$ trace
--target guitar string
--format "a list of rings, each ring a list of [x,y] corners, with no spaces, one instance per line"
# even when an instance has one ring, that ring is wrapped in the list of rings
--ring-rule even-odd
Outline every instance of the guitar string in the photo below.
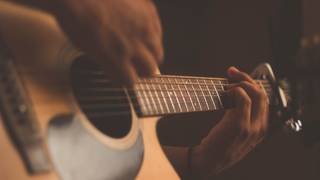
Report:
[[[150,78],[170,78],[187,79],[200,79],[217,80],[227,80],[227,78],[212,77],[194,76],[189,76],[171,75],[156,75]],[[88,69],[88,67],[85,67],[85,69],[74,69],[75,72],[82,73],[89,73],[95,75],[101,75],[105,76],[105,72],[101,70],[97,69]],[[140,78],[143,79],[147,79],[145,78]],[[260,79],[263,80],[265,79]],[[258,80],[260,80],[259,78]]]
[[[159,79],[161,80],[160,83],[176,83],[176,81],[173,82],[172,80],[177,79],[183,79],[188,82],[188,81],[192,83],[192,80],[197,79],[201,81],[204,83],[218,83],[222,82],[226,81],[228,82],[229,80],[225,78],[219,78],[201,77],[183,76],[174,76],[162,75],[162,76],[147,78],[142,78],[138,79],[138,83],[148,82],[152,82],[159,83]],[[104,77],[100,78],[99,78],[96,77],[91,79],[102,80],[108,82],[112,82]],[[269,80],[261,79],[256,79],[253,81],[258,82],[265,82],[269,83],[270,82]],[[215,81],[219,81],[219,82],[215,82]],[[105,74],[100,74],[103,75]],[[172,82],[169,81],[171,80]],[[184,83],[186,82],[181,82]],[[198,85],[198,82],[197,83]]]
[[[201,87],[201,85],[215,86],[219,92],[215,93],[214,91],[211,91],[214,95],[207,95],[203,96],[199,95],[191,96],[174,96],[178,98],[183,97],[188,97],[190,98],[195,97],[199,99],[200,107],[195,111],[207,111],[211,109],[201,108],[201,104],[205,101],[198,98],[201,97],[201,98],[210,97],[215,97],[222,96],[216,93],[226,92],[223,89],[227,87],[220,87],[223,86],[231,86],[232,83],[224,83],[229,81],[227,79],[219,78],[193,77],[171,76],[167,76],[165,75],[160,77],[154,77],[154,79],[140,79],[137,84],[143,85],[148,84],[164,85],[168,84],[172,86],[180,85],[197,85]],[[153,89],[126,88],[104,88],[104,90],[108,90],[112,92],[124,92],[124,89],[130,92],[132,91],[136,92],[137,91],[163,91],[161,92],[170,91],[176,91],[172,88],[173,89],[157,89],[151,90]],[[258,85],[263,84],[261,88],[265,88],[266,92],[268,92],[272,90],[270,82],[267,80],[254,80]],[[171,78],[177,78],[186,80],[188,82],[174,83],[170,82]],[[132,111],[126,112],[119,112],[115,113],[114,111],[110,112],[103,112],[104,115],[109,114],[124,114],[122,113],[130,114]],[[155,111],[154,106],[158,106],[161,102],[155,103],[150,103],[149,107],[150,107],[152,111]],[[110,83],[111,81],[104,79],[98,78],[100,79],[94,78],[98,81],[93,83],[101,83],[101,81],[105,82]],[[155,96],[149,96],[145,97],[137,96],[134,98],[144,99],[151,98],[155,98]],[[123,96],[114,96],[111,98],[126,98],[124,99],[133,98],[134,97]],[[198,79],[203,80],[204,83],[200,82],[196,83],[192,82],[192,79]],[[130,103],[134,106],[137,105],[142,108],[147,107],[137,103]],[[128,107],[131,106],[127,103],[123,104],[118,103],[116,104]],[[192,101],[189,101],[183,104],[187,106],[191,105]],[[191,92],[195,90],[190,90],[183,88],[182,91],[187,91]],[[171,103],[172,106],[181,102],[177,100],[176,103]],[[167,97],[161,97],[161,99],[165,99],[170,98],[169,94]],[[173,113],[187,112],[187,111],[180,111],[176,111]],[[161,77],[162,82],[157,82],[156,80],[160,79]],[[213,80],[219,80],[219,82],[211,81]],[[201,91],[201,89],[196,89],[196,91]],[[154,112],[145,112],[151,114]],[[104,75],[103,71],[100,75]],[[211,80],[209,82],[204,80]],[[210,110],[217,110],[215,108]],[[157,113],[160,114],[162,113]]]
[[[222,105],[218,108],[210,105],[210,108],[205,108],[204,104],[203,106],[201,105],[205,103],[204,101],[200,101],[200,105],[196,108],[191,108],[192,106],[191,107],[192,103],[193,102],[189,101],[183,105],[187,106],[187,104],[190,108],[188,111],[186,108],[183,109],[181,107],[180,111],[174,110],[173,105],[177,106],[179,102],[171,104],[172,108],[166,109],[168,110],[162,111],[156,110],[158,103],[154,104],[152,103],[148,106],[143,106],[139,104],[134,104],[133,102],[133,108],[135,105],[139,105],[141,109],[140,110],[142,113],[142,116],[155,116],[171,114],[183,113],[196,112],[212,112],[220,109],[224,109],[226,108]],[[109,116],[116,116],[128,114],[131,114],[132,112],[131,110],[127,111],[119,111],[115,112],[114,109],[111,111],[107,111],[106,107],[103,112],[93,112],[87,109],[85,113],[89,118],[93,118],[93,116],[102,116],[100,117]],[[131,106],[127,103],[122,105],[122,107],[126,107],[130,108]],[[152,110],[148,110],[144,112],[142,112],[143,108],[147,109],[147,107]]]
[[[151,80],[151,81],[155,79],[161,79],[168,80],[168,81],[175,78],[178,79],[195,80],[193,79],[206,80],[210,80],[212,83],[212,80],[227,81],[229,80],[226,78],[218,78],[206,77],[188,76],[184,76],[166,75],[160,75],[162,76],[158,76],[147,78],[141,78],[137,80],[140,81],[146,81]],[[80,73],[90,73],[94,75],[100,75],[105,76],[105,73],[103,71],[97,72],[97,70],[89,70],[91,71],[80,69],[75,69],[79,72],[80,70]],[[253,81],[269,82],[269,80],[261,79],[256,79]]]
[[[225,93],[229,90],[223,90],[221,89],[217,90],[217,92],[213,90],[212,91],[196,89],[194,90],[185,89],[183,90],[165,89],[134,89],[132,90],[128,90],[128,91],[136,93],[139,93],[143,91],[149,91],[156,92],[154,91],[171,92],[173,91],[178,92],[188,92],[197,96],[196,92],[203,91],[206,93],[208,92],[210,94],[221,96],[220,94]],[[88,88],[79,90],[75,91],[78,93],[82,93],[83,94],[95,92],[104,93],[110,93],[114,92],[118,93],[119,92],[123,92],[123,93],[127,90],[126,88],[120,89],[107,88],[101,89],[91,88]],[[270,92],[274,91],[273,90],[272,88],[265,88],[265,91]],[[115,97],[117,96],[112,95]],[[200,94],[199,96],[201,96]]]
[[[182,92],[186,91],[191,92],[197,92],[201,91],[213,93],[214,94],[227,92],[228,90],[221,89],[217,89],[218,92],[217,92],[214,90],[210,91],[201,89],[183,89],[179,90],[171,89],[148,89],[150,88],[143,89],[139,88],[135,89],[129,89],[129,90],[126,88],[92,88],[88,87],[90,88],[83,88],[76,90],[79,92],[102,92],[107,93],[107,92],[111,93],[112,92],[123,92],[127,90],[127,91],[131,92],[148,91],[169,91]],[[272,91],[273,88],[269,87],[265,87],[264,89],[267,90]]]
[[[226,93],[228,92],[226,91],[219,91],[218,94],[215,92],[214,92],[207,94],[203,95],[199,94],[195,94],[190,91],[188,92],[195,95],[184,95],[184,93],[181,94],[183,95],[166,95],[162,97],[203,97],[201,96],[212,97],[210,96],[214,97],[223,96],[225,92]],[[87,94],[89,96],[93,96],[98,98],[101,97],[110,97],[110,99],[115,99],[120,98],[127,97],[127,95],[116,95],[118,96],[113,95],[107,96],[109,95],[91,95],[87,93],[92,93],[90,92],[77,92],[77,93],[82,95],[82,96]],[[143,96],[139,96],[136,94],[131,98],[154,98],[157,96],[153,95],[151,96],[147,96],[141,97]],[[272,93],[272,89],[265,89],[267,95],[271,95]],[[161,92],[166,92],[166,91],[170,92],[175,90],[164,90]],[[136,93],[140,93],[142,91],[140,90],[141,91],[136,91]],[[153,90],[146,90],[149,91],[155,91]],[[124,90],[120,92],[125,92]],[[205,92],[206,93],[210,91]],[[129,95],[130,97],[132,96],[130,95]],[[178,92],[177,90],[176,92]]]
[[[113,88],[115,87],[99,87],[95,88],[87,87],[81,87],[84,89],[105,89],[112,90],[117,91],[115,90],[122,91],[125,89],[130,91],[139,90],[151,90],[150,88],[144,87],[140,88],[134,87],[133,88],[119,87]],[[228,88],[228,86],[236,85],[238,84],[223,84],[221,85],[225,87],[215,87],[220,90],[225,90],[223,89]],[[161,88],[157,88],[154,90],[173,90],[174,87],[167,89],[169,88],[163,88],[159,87]],[[262,86],[260,85],[258,85],[262,88],[271,88],[272,90],[272,86],[267,84]],[[199,89],[191,88],[193,89],[201,91],[203,91],[203,89]],[[189,87],[181,89],[182,90],[188,90],[188,88]],[[171,84],[171,86],[175,86],[177,84]],[[214,85],[208,85],[209,87]],[[183,85],[188,85],[186,84],[180,84]],[[207,91],[206,89],[205,91]],[[212,91],[214,91],[213,89]]]
[[[170,106],[171,108],[155,113],[157,111],[156,109],[161,102],[151,103],[148,106],[144,105],[144,106],[137,102],[136,103],[132,103],[130,104],[134,107],[139,106],[141,112],[145,115],[152,115],[165,114],[174,113],[191,112],[212,111],[218,110],[219,109],[224,108],[224,104],[220,104],[220,108],[214,107],[210,102],[210,108],[206,108],[204,105],[205,102],[202,100],[200,100],[199,103],[196,108],[192,108],[192,104],[194,104],[193,102],[189,101],[183,104],[185,108],[186,106],[190,107],[190,110],[188,111],[184,108],[180,109],[180,111],[175,110],[174,107],[177,107],[178,104],[182,105],[177,100],[175,103],[171,103]],[[120,115],[119,113],[115,112],[114,108],[131,107],[128,103],[115,103],[117,104],[112,104],[112,107],[106,107],[106,105],[105,104],[100,106],[100,108],[100,109],[103,109],[103,112],[91,112],[98,109],[99,109],[99,107],[96,106],[98,105],[84,105],[82,106],[88,116],[92,115],[92,113],[96,114],[113,115]],[[143,111],[143,109],[151,109],[149,110]],[[131,110],[126,113],[131,113]],[[109,108],[113,108],[112,110],[109,110]],[[96,107],[91,107],[94,106]]]
[[[158,98],[165,98],[176,97],[180,98],[197,97],[221,97],[224,95],[219,95],[216,94],[212,95],[186,95],[180,96],[182,95],[176,95],[174,96],[166,95]],[[129,97],[127,95],[119,96],[115,96],[109,95],[111,96],[104,95],[98,96],[98,95],[93,98],[91,96],[92,100],[98,100],[99,98],[103,98],[105,100],[116,100],[125,98]],[[156,96],[147,96],[129,95],[131,99],[143,99],[152,98],[156,98]],[[271,96],[272,94],[270,90],[265,90],[267,91],[267,95]],[[80,99],[89,99],[87,98],[77,98]],[[90,96],[89,94],[88,97]],[[83,93],[82,95],[84,95]]]
[[[85,103],[85,102],[88,104],[82,106],[85,107],[103,107],[110,106],[108,107],[114,108],[124,106],[128,106],[129,104],[127,103],[120,102],[118,103],[114,103],[113,101],[112,105],[110,105],[105,102],[101,102],[101,97],[98,101],[100,101],[98,104],[97,99],[94,99],[95,103],[87,103],[88,99],[92,100],[89,98],[78,98],[79,101]],[[200,105],[204,103],[205,101],[198,98],[201,97],[207,97],[210,95],[205,96],[201,95],[203,96],[194,96],[192,97],[197,97],[200,101]],[[150,105],[153,105],[148,107],[152,107],[160,104],[162,102],[160,101],[154,101],[157,103],[150,103]],[[185,104],[183,105],[190,104],[192,105],[192,103],[195,104],[192,101],[186,100]],[[171,105],[174,104],[181,104],[181,102],[179,101],[174,102],[176,103],[170,103]],[[124,95],[123,100],[130,98],[131,100],[132,98],[125,96]],[[140,103],[139,103],[131,103],[131,104],[136,105],[142,106],[141,105]],[[161,99],[167,99],[170,97],[161,97]],[[147,98],[139,97],[140,100],[146,99]],[[219,96],[213,96],[212,97],[216,98]],[[105,99],[107,98],[103,98],[103,100],[107,100]],[[186,96],[184,97],[188,97],[190,96]],[[110,99],[106,99],[108,100],[110,100]],[[113,98],[112,100],[114,100]],[[117,100],[119,100],[118,98]],[[217,98],[216,100],[218,100]],[[211,106],[211,103],[210,104]]]
[[[154,84],[175,85],[202,85],[215,86],[219,87],[224,86],[236,85],[240,83],[216,83],[218,84],[210,83],[182,83],[184,82],[178,83],[162,82],[138,82],[134,85],[145,85]],[[91,82],[87,80],[88,81],[84,81],[82,78],[81,82],[85,82],[90,83],[110,84],[112,82],[107,81],[105,82],[101,82],[94,81],[96,82],[91,81]],[[268,82],[263,82],[255,84],[258,85],[262,84],[268,86],[273,86]],[[90,80],[92,80],[91,78]]]
[[[151,103],[147,106],[144,106],[137,102],[128,103],[130,102],[126,103],[121,103],[105,104],[107,103],[101,104],[87,104],[83,103],[81,106],[82,108],[87,109],[106,109],[110,108],[111,109],[125,107],[130,107],[130,104],[134,106],[154,108],[158,108],[156,107],[160,104],[159,102]],[[203,109],[203,107],[199,107],[203,105],[204,106],[205,102],[201,100],[199,105],[196,105],[199,103],[195,103],[191,101],[187,101],[182,104],[185,106],[189,105],[192,106],[192,104],[196,106],[195,107]],[[183,103],[176,102],[172,103],[170,103],[170,106],[181,104],[180,105]],[[214,105],[213,103],[209,103],[210,107],[212,104],[212,106],[214,110]],[[218,105],[221,106],[223,106],[223,103],[222,103]],[[168,110],[172,108],[167,108]],[[216,102],[218,102],[217,100]],[[192,107],[191,109],[193,109]]]
[[[100,96],[99,99],[85,98],[78,98],[80,102],[81,101],[92,101],[90,100],[96,101],[100,101],[100,103],[88,103],[88,102],[86,103],[91,105],[85,105],[86,107],[91,106],[96,106],[94,107],[101,106],[106,107],[106,102],[103,104],[101,104],[101,100],[114,100],[115,97],[111,97],[111,98],[107,96],[107,99],[105,96],[103,97]],[[212,97],[216,98],[220,95],[200,95],[198,96],[176,96],[180,98],[183,97],[188,97],[191,99],[195,99],[192,97],[194,97],[200,100],[200,106],[205,102],[199,98]],[[115,108],[121,106],[128,106],[128,103],[113,103],[113,107],[111,108]],[[124,100],[129,98],[133,99],[133,97],[121,96],[116,97],[119,99],[123,99]],[[158,103],[153,103],[149,105],[151,105],[150,108],[155,108],[152,106],[156,106],[160,104],[161,102],[154,101]],[[138,96],[137,99],[143,100],[149,98],[155,98],[153,97],[146,97]],[[171,103],[171,107],[172,106],[175,104],[181,104],[181,102],[180,101],[176,101],[176,103]],[[184,103],[185,106],[189,104],[194,103],[191,101],[187,101],[187,103]],[[170,98],[169,96],[165,97],[160,97],[162,100]],[[137,105],[141,107],[142,105],[139,103],[133,103],[133,105]],[[268,95],[269,96],[270,96],[269,92]]]

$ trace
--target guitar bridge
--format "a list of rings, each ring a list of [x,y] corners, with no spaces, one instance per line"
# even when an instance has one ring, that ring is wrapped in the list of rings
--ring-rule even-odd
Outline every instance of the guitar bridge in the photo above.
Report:
[[[45,172],[50,169],[50,164],[44,146],[43,139],[34,116],[30,105],[27,97],[28,97],[19,78],[18,73],[16,69],[12,60],[1,44],[0,45],[0,110],[4,124],[9,135],[13,143],[18,151],[25,166],[29,173],[33,174]]]

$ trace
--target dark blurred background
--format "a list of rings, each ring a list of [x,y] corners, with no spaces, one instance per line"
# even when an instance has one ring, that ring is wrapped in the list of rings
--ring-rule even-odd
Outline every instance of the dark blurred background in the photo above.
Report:
[[[226,69],[231,65],[236,66],[245,71],[250,72],[261,62],[270,62],[279,77],[291,76],[296,73],[297,56],[301,51],[301,47],[311,47],[320,42],[320,23],[318,19],[320,15],[320,1],[315,0],[192,0],[155,0],[161,16],[164,29],[164,41],[166,53],[165,61],[161,68],[163,74],[197,75],[208,76],[225,76]],[[263,180],[276,179],[287,179],[296,180],[305,179],[309,180],[320,179],[320,152],[318,147],[305,147],[300,137],[278,131],[270,138],[266,140],[252,153],[241,162],[232,168],[226,171],[216,178],[221,180],[244,179],[250,180],[255,179]],[[182,115],[164,118],[159,125],[160,140],[163,144],[170,145],[187,146],[197,144],[208,132],[220,118],[223,112],[204,113],[189,115]],[[312,105],[313,111],[308,114],[307,119],[317,119],[317,103]],[[161,131],[166,128],[166,132]]]

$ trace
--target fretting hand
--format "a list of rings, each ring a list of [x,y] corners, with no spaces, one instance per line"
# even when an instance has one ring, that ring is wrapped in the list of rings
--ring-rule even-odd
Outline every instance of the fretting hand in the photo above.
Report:
[[[231,166],[240,160],[245,156],[262,140],[267,128],[268,116],[268,100],[267,96],[264,92],[254,81],[250,76],[245,73],[241,72],[235,68],[229,68],[228,73],[231,80],[237,82],[230,87],[226,95],[234,100],[235,107],[227,111],[222,120],[218,124],[217,126],[212,129],[207,137],[202,141],[200,145],[195,147],[192,153],[192,161],[191,167],[194,174],[203,178],[205,178],[218,173],[224,169]]]

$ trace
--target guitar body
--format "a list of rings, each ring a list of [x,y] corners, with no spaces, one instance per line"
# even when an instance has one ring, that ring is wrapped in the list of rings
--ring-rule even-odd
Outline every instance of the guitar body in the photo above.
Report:
[[[30,115],[28,121],[32,121],[36,137],[25,142],[37,140],[39,145],[34,149],[32,143],[25,146],[31,149],[26,159],[32,157],[28,166],[21,157],[21,151],[17,149],[12,140],[11,129],[7,127],[8,122],[0,120],[0,148],[1,152],[0,169],[0,179],[13,180],[39,180],[74,179],[78,180],[85,179],[93,180],[98,179],[179,179],[162,150],[157,138],[156,127],[159,117],[145,118],[138,118],[131,104],[129,108],[130,113],[129,128],[126,133],[118,137],[109,136],[95,127],[88,119],[79,106],[70,83],[70,70],[73,63],[81,54],[71,46],[53,18],[49,14],[1,1],[0,6],[0,33],[1,41],[13,56],[12,60],[19,78],[18,88],[24,90],[23,96]]]

